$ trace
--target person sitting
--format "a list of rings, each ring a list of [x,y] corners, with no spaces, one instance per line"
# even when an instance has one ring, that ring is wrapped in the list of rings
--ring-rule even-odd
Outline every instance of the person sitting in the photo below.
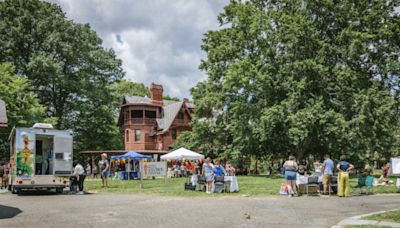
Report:
[[[227,173],[226,172],[224,168],[221,164],[221,160],[219,159],[217,159],[215,163],[214,174],[216,176],[223,176]]]
[[[303,176],[307,176],[306,169],[307,168],[303,165],[299,165],[298,168],[297,173],[299,174],[297,175]]]

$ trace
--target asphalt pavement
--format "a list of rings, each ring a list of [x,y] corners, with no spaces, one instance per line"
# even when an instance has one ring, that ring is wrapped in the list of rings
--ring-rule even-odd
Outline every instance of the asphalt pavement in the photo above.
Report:
[[[7,214],[8,207],[19,212],[14,216],[0,220],[0,227],[60,227],[64,228],[71,227],[75,228],[94,227],[98,228],[103,227],[189,227],[318,227],[329,227],[348,217],[378,211],[400,208],[400,195],[380,195],[340,198],[335,196],[329,197],[302,197],[288,198],[283,196],[258,198],[236,196],[222,197],[172,197],[145,195],[119,194],[97,194],[77,195],[35,194],[13,195],[9,193],[0,194],[0,218],[2,213]]]

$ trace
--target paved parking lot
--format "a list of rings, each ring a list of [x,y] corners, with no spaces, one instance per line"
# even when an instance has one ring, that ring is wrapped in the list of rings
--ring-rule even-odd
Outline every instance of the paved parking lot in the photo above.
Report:
[[[203,227],[330,227],[346,217],[377,211],[400,208],[400,195],[370,196],[363,196],[346,198],[330,197],[302,197],[294,198],[280,197],[250,198],[237,196],[233,197],[206,197],[192,198],[166,197],[143,195],[104,194],[72,195],[65,194],[61,195],[14,195],[6,193],[0,195],[0,218],[8,210],[20,210],[13,218],[0,219],[0,227],[97,227]],[[250,218],[244,215],[249,214]]]

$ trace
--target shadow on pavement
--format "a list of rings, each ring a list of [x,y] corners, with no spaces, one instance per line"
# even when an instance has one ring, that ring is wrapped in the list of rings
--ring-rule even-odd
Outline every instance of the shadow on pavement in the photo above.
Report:
[[[63,193],[56,193],[55,191],[45,190],[24,190],[19,193],[18,196],[38,196],[55,195],[77,195],[79,194],[74,194],[68,191],[64,191]],[[84,192],[83,196],[84,195],[90,195],[94,193]]]
[[[19,208],[12,207],[1,205],[0,206],[0,219],[6,219],[15,217],[17,215],[22,212]]]

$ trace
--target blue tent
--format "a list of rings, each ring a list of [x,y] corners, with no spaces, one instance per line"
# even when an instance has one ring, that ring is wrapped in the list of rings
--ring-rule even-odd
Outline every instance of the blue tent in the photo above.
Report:
[[[128,152],[122,155],[118,155],[114,156],[111,157],[111,160],[126,159],[135,159],[148,158],[152,158],[152,156],[144,155],[141,154],[134,151],[128,151]]]

